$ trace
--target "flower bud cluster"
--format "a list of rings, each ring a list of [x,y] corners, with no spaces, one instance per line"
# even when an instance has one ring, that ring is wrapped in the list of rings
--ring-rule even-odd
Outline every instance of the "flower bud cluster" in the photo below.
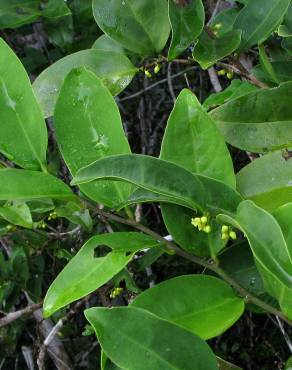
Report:
[[[237,238],[236,232],[230,227],[226,225],[223,225],[221,229],[222,237],[221,235],[223,241],[224,240],[228,240],[230,237],[232,240],[236,240]]]
[[[123,289],[124,288],[115,288],[111,291],[110,296],[110,298],[113,299],[120,295],[122,293]]]
[[[208,218],[207,216],[204,216],[200,217],[192,218],[191,223],[194,227],[198,228],[199,231],[202,231],[206,233],[210,233],[212,229],[211,228],[211,224],[210,226]]]

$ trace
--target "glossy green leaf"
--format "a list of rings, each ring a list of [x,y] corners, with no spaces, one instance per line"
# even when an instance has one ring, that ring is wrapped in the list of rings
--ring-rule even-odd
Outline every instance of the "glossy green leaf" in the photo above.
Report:
[[[288,203],[284,205],[283,205],[273,212],[273,216],[275,217],[279,224],[281,228],[286,241],[287,245],[290,255],[292,255],[292,230],[291,226],[292,218],[292,203]]]
[[[25,24],[33,23],[35,21],[40,17],[48,18],[53,19],[67,15],[70,11],[66,4],[63,0],[49,0],[40,4],[39,0],[1,0],[0,9],[0,29],[7,28],[14,28],[19,27]]]
[[[118,154],[125,154],[130,153],[129,145],[124,133],[122,124],[118,108],[113,98],[108,90],[98,78],[91,72],[82,67],[69,73],[61,89],[54,113],[54,122],[57,140],[62,155],[72,175],[75,176],[78,170],[101,158],[111,155]],[[81,191],[96,202],[101,203],[109,207],[113,207],[127,199],[131,191],[131,185],[120,182],[115,182],[105,181],[103,182],[97,182],[80,186]]]
[[[208,35],[205,31],[201,34],[200,38],[193,51],[193,57],[200,65],[204,69],[208,69],[218,61],[229,55],[238,48],[241,38],[241,30],[233,30],[223,34],[219,37],[213,38]]]
[[[286,147],[292,147],[292,106],[289,102],[290,96],[292,92],[292,82],[287,82],[276,88],[258,90],[228,102],[210,112],[210,116],[214,119],[225,138],[228,143],[243,150],[254,152],[264,152],[270,150],[274,150]]]
[[[161,318],[174,323],[198,335],[205,340],[220,335],[236,322],[242,314],[244,310],[244,300],[235,295],[232,289],[223,281],[215,277],[204,275],[186,275],[167,280],[143,292],[132,302],[131,306],[141,308],[151,312]]]
[[[268,294],[264,286],[263,281],[255,263],[252,252],[246,240],[244,240],[236,243],[226,249],[218,256],[220,267],[242,287],[268,304],[277,308],[278,308],[278,304],[276,300]],[[247,302],[246,309],[252,312],[259,313],[264,313],[264,310],[253,304]]]
[[[191,209],[193,213],[193,206],[186,202],[182,199],[179,199],[172,196],[158,193],[156,193],[146,190],[142,188],[137,188],[128,198],[128,199],[120,204],[117,208],[117,210],[120,210],[130,205],[145,203],[165,203],[178,204],[184,207]]]
[[[289,81],[292,81],[292,65],[291,61],[273,61],[275,62],[270,62],[277,79],[277,83],[281,83]],[[259,65],[254,68],[253,68],[252,72],[255,77],[266,84],[274,86],[275,82],[273,78],[268,74],[262,65]]]
[[[45,199],[50,198],[54,199],[78,201],[78,199],[67,185],[60,180],[53,176],[45,173],[34,171],[15,169],[0,169],[0,200],[22,200]]]
[[[92,46],[92,48],[100,50],[104,50],[108,51],[121,53],[125,53],[125,50],[121,44],[116,41],[112,39],[108,36],[104,34],[97,39]]]
[[[32,90],[29,78],[25,70],[20,61],[7,44],[0,38],[0,102],[1,108],[0,115],[2,124],[0,126],[0,152],[5,155],[8,159],[14,162],[18,165],[27,169],[38,169],[45,168],[47,143],[47,134],[45,122]]]
[[[251,201],[244,201],[238,206],[237,214],[235,219],[221,215],[218,217],[224,222],[228,222],[244,232],[250,244],[256,263],[258,269],[260,273],[267,291],[270,295],[277,299],[283,312],[288,318],[292,319],[292,251],[289,249],[280,226],[273,216],[257,206]]]
[[[259,44],[261,45],[258,45],[259,52],[259,56],[260,62],[263,67],[264,70],[269,77],[275,84],[279,84],[279,81],[277,76],[272,65],[268,56],[266,52],[266,49],[264,44]]]
[[[203,104],[203,107],[208,110],[217,106],[219,106],[227,102],[242,96],[248,94],[248,93],[258,89],[256,86],[248,82],[237,79],[233,79],[235,80],[232,80],[230,85],[224,90],[220,92],[211,94],[207,97]]]
[[[83,205],[81,206],[78,204],[72,202],[68,202],[68,203],[60,205],[58,205],[55,209],[55,210],[57,217],[63,217],[67,219],[74,224],[79,225],[85,227],[88,231],[92,231],[93,222],[88,209],[84,209]]]
[[[208,234],[200,231],[191,224],[191,219],[195,216],[194,211],[190,210],[190,209],[173,204],[161,204],[161,209],[164,223],[167,229],[177,244],[179,244],[182,248],[195,255],[203,257],[215,257],[220,250],[225,246],[226,242],[221,239],[221,225],[212,220],[210,224],[212,231]]]
[[[125,267],[132,258],[135,252],[141,249],[152,247],[158,245],[157,241],[143,234],[135,233],[118,232],[116,233],[106,234],[94,236],[86,242],[80,250],[70,261],[52,283],[45,297],[43,306],[44,316],[48,317],[58,310],[66,305],[87,295],[100,287],[106,283]],[[96,252],[103,246],[109,247],[113,250],[104,256],[96,257]]]
[[[67,1],[59,0],[48,0],[47,2],[43,4],[43,7],[39,7],[41,10],[41,15],[46,18],[51,20],[55,20],[71,15],[71,12],[66,2]]]
[[[237,16],[239,12],[239,9],[235,7],[231,7],[231,8],[224,9],[217,14],[212,20],[210,24],[211,27],[214,32],[216,32],[216,36],[220,37],[221,36],[228,32],[230,32],[233,28],[234,23]]]
[[[10,223],[14,225],[17,225],[22,227],[31,229],[33,225],[33,223],[31,213],[29,207],[23,202],[16,201],[11,204],[8,204],[3,207],[0,207],[0,217],[4,218],[6,220]]]
[[[236,19],[234,25],[234,29],[242,30],[242,34],[241,43],[239,48],[239,52],[245,51],[255,44],[261,43],[270,36],[273,31],[275,30],[282,20],[287,10],[291,0],[258,0],[256,1],[249,1],[247,5],[241,10]]]
[[[77,52],[62,58],[46,69],[38,76],[33,85],[35,92],[44,112],[46,117],[52,116],[57,98],[66,75],[74,68],[85,67],[95,73],[109,89],[112,94],[116,95],[122,91],[131,81],[137,70],[127,57],[123,54],[117,53],[113,53],[106,50],[90,49]]]
[[[241,286],[253,294],[259,296],[263,295],[265,291],[261,277],[256,267],[252,252],[246,240],[234,244],[222,252],[218,258],[220,262],[220,267]]]
[[[284,19],[283,24],[279,26],[278,31],[279,36],[284,37],[291,37],[292,35],[292,4],[290,3],[289,7]]]
[[[93,12],[95,20],[104,33],[121,44],[127,49],[144,56],[159,53],[165,45],[169,36],[170,28],[167,12],[167,4],[166,0],[126,0],[122,1],[110,0],[93,0]]]
[[[174,163],[183,167],[194,174],[201,174],[224,182],[231,187],[235,187],[236,182],[231,157],[224,140],[214,122],[204,110],[194,94],[189,90],[185,89],[179,94],[174,107],[169,117],[161,148],[160,158]]]
[[[113,156],[101,159],[86,167],[78,171],[72,183],[77,184],[81,184],[103,179],[112,179],[126,181],[146,190],[172,198],[174,201],[187,203],[191,208],[200,210],[207,209],[212,213],[218,213],[221,209],[225,213],[233,213],[241,199],[238,193],[223,183],[213,179],[199,175],[194,175],[183,168],[172,163],[148,156],[132,154],[133,155],[121,155]]]
[[[0,17],[0,29],[9,28],[13,28],[18,27],[24,24],[31,23],[38,19],[39,15],[39,11],[38,6],[39,6],[39,2],[35,0],[22,0],[21,2],[18,0],[1,0]]]
[[[195,41],[201,32],[203,28],[205,19],[205,13],[203,4],[201,0],[192,0],[188,1],[184,4],[179,3],[172,0],[168,0],[168,9],[170,22],[172,30],[172,39],[170,47],[168,53],[168,59],[170,60],[174,59],[182,53],[191,43]]]
[[[280,151],[267,154],[255,160],[243,168],[237,175],[237,189],[243,196],[245,198],[253,200],[257,205],[269,211],[273,211],[280,206],[292,201],[292,159],[285,159],[284,154]]]
[[[116,307],[111,309],[105,308],[91,308],[85,311],[85,316],[94,328],[102,348],[108,357],[116,364],[120,367],[133,370],[147,370],[152,369],[175,370],[218,370],[216,358],[206,343],[201,340],[198,336],[178,326],[159,318],[148,311],[132,307]]]
[[[179,95],[168,121],[164,135],[161,149],[160,158],[171,162],[181,166],[194,174],[201,174],[222,181],[231,187],[235,187],[235,178],[232,161],[224,140],[215,124],[202,107],[193,93],[186,89]],[[168,231],[177,243],[181,245],[184,249],[201,256],[206,256],[215,255],[225,244],[222,240],[219,228],[213,224],[213,232],[209,234],[199,232],[191,225],[190,221],[193,216],[193,212],[185,208],[167,204],[162,204],[161,207],[163,218]]]

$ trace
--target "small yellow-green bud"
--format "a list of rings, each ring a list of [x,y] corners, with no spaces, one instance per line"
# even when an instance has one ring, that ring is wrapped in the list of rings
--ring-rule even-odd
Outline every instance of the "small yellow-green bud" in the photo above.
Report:
[[[157,64],[154,69],[154,73],[157,74],[158,74],[161,68],[161,66]]]
[[[213,28],[215,30],[220,30],[222,27],[223,26],[222,23],[218,23],[214,25]]]
[[[221,231],[222,229],[222,233],[227,233],[229,231],[229,227],[227,225],[223,225]]]
[[[198,227],[201,222],[201,219],[197,217],[196,218],[192,218],[191,223],[193,226]]]
[[[206,225],[208,221],[208,218],[205,216],[203,216],[203,218],[202,216],[200,220],[203,225]]]
[[[231,71],[227,72],[227,73],[226,77],[231,80],[232,79],[234,75],[232,71]]]
[[[176,253],[176,251],[172,249],[165,249],[165,252],[169,255],[175,255]]]
[[[210,225],[206,225],[203,229],[204,232],[206,233],[210,233],[211,231],[211,226]]]
[[[151,78],[152,76],[152,75],[149,70],[145,70],[144,72],[146,76],[146,77]]]
[[[228,240],[229,238],[229,234],[227,233],[222,233],[222,237],[221,235],[222,240]]]
[[[238,239],[237,238],[237,236],[235,232],[235,231],[230,231],[229,234],[230,238],[234,240]]]
[[[120,295],[123,290],[123,288],[115,288],[111,291],[110,296],[111,300],[112,299]]]
[[[224,69],[222,69],[217,72],[217,73],[219,76],[223,76],[226,75],[226,70]]]

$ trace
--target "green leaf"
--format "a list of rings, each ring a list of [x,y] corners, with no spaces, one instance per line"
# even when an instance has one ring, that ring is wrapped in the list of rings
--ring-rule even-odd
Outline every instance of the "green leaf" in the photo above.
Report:
[[[215,124],[208,114],[204,110],[194,94],[189,90],[185,89],[179,94],[174,107],[169,117],[162,144],[160,158],[171,162],[183,167],[194,174],[201,174],[223,182],[231,187],[235,187],[236,181],[233,168],[232,160],[223,138]]]
[[[211,233],[205,233],[200,231],[191,224],[191,220],[194,216],[194,211],[174,204],[161,204],[161,209],[164,223],[168,231],[176,242],[178,244],[184,249],[195,255],[203,257],[215,257],[220,250],[225,246],[226,242],[222,240],[221,227],[216,221],[210,219]]]
[[[188,331],[167,321],[161,319],[147,311],[132,307],[116,307],[111,309],[105,308],[92,308],[85,311],[85,316],[94,328],[102,348],[108,357],[116,364],[120,367],[133,370],[147,370],[151,369],[176,370],[218,370],[216,358],[206,343],[202,341],[199,337]]]
[[[22,25],[32,23],[37,20],[41,15],[45,18],[56,19],[70,14],[70,10],[66,4],[63,0],[49,0],[45,2],[41,3],[37,0],[1,0],[0,19],[0,29],[7,28],[14,28],[22,26]]]
[[[87,229],[88,231],[92,231],[93,222],[88,209],[84,209],[84,208],[77,204],[72,202],[68,202],[68,203],[60,205],[55,208],[55,211],[57,215],[57,217],[63,217],[67,219],[74,224],[81,225]]]
[[[290,251],[279,224],[273,216],[257,206],[251,201],[243,201],[238,208],[236,217],[233,219],[228,216],[221,215],[217,218],[224,222],[228,222],[245,233],[250,245],[259,271],[263,280],[265,288],[270,295],[277,299],[283,312],[288,318],[292,319],[292,264],[291,249]]]
[[[238,48],[241,38],[241,30],[232,30],[220,36],[221,37],[211,38],[204,30],[201,35],[198,42],[195,46],[193,53],[193,57],[200,65],[204,69],[208,69],[218,61],[229,55]]]
[[[250,199],[259,206],[269,211],[273,211],[280,206],[292,201],[292,159],[285,159],[281,151],[267,154],[255,160],[243,168],[237,175],[237,188],[244,198]]]
[[[244,95],[248,94],[248,93],[258,89],[256,86],[248,82],[237,79],[233,79],[231,83],[224,91],[216,93],[210,94],[206,99],[203,104],[203,108],[207,109],[208,110],[217,106],[219,106],[227,102],[235,99]]]
[[[224,360],[218,357],[217,356],[217,361],[219,368],[219,370],[244,370],[239,367]]]
[[[174,59],[187,49],[192,42],[194,42],[201,32],[203,28],[205,19],[205,13],[203,4],[201,0],[190,0],[185,4],[181,4],[172,0],[168,0],[168,9],[170,22],[172,30],[172,39],[170,47],[168,53],[168,60]]]
[[[280,207],[276,210],[273,213],[274,218],[275,217],[281,228],[287,244],[287,246],[289,250],[290,255],[292,255],[292,231],[291,227],[292,215],[292,203],[288,203]]]
[[[216,31],[216,36],[220,37],[221,36],[228,32],[232,31],[235,20],[239,12],[239,8],[231,7],[233,8],[228,8],[221,11],[213,18],[210,24],[210,25],[215,33]]]
[[[247,50],[252,46],[256,44],[261,43],[270,36],[280,23],[287,10],[291,0],[258,0],[256,1],[249,1],[245,7],[241,10],[236,19],[234,25],[234,29],[238,29],[242,30],[242,34],[241,43],[239,49],[239,53]]]
[[[72,201],[78,202],[78,199],[67,185],[60,180],[51,175],[35,171],[16,169],[0,169],[0,200],[23,200],[44,199],[48,198]]]
[[[221,334],[234,324],[242,314],[244,310],[244,301],[235,295],[234,291],[223,281],[215,277],[204,275],[184,275],[163,282],[143,292],[133,301],[132,306],[144,309],[151,312],[161,318],[174,323],[200,336],[201,338],[206,340]]]
[[[188,203],[181,199],[175,198],[171,196],[163,194],[151,192],[146,190],[142,188],[138,188],[131,194],[127,200],[123,202],[118,206],[117,210],[120,210],[127,206],[136,204],[145,203],[152,203],[156,202],[163,203],[167,203],[178,204],[184,207],[189,208],[193,211],[193,207]]]
[[[137,70],[127,57],[123,54],[110,52],[110,51],[94,49],[90,49],[77,52],[67,56],[61,59],[46,69],[38,76],[33,85],[35,92],[44,112],[46,117],[52,116],[57,98],[64,80],[66,76],[73,68],[86,67],[97,75],[109,89],[112,94],[115,95],[119,94],[131,81]]]
[[[292,65],[291,61],[273,61],[275,62],[270,62],[271,65],[276,77],[277,83],[281,83],[285,82],[290,81],[292,80]],[[258,65],[252,69],[252,72],[255,77],[261,81],[269,85],[275,86],[275,80],[267,73],[265,69],[262,65]]]
[[[292,357],[291,355],[285,365],[285,370],[292,370]]]
[[[101,158],[116,154],[125,154],[130,153],[129,145],[124,132],[118,108],[113,98],[108,90],[98,78],[91,72],[83,68],[79,68],[70,72],[62,86],[56,106],[54,116],[54,122],[57,140],[62,155],[72,175],[75,176],[78,170]],[[101,203],[111,208],[127,199],[130,194],[132,188],[128,183],[105,181],[86,184],[80,186],[81,191],[96,202]]]
[[[263,281],[255,263],[252,252],[246,240],[243,240],[226,249],[218,256],[220,267],[242,287],[263,301],[272,306],[278,308],[278,304],[276,300],[268,294],[264,286]],[[264,313],[264,310],[253,304],[247,302],[246,309],[252,312],[259,313]]]
[[[26,204],[26,203],[18,201],[16,201],[11,204],[8,204],[3,207],[0,207],[0,216],[12,224],[31,229],[33,225],[33,223],[31,213],[29,208]]]
[[[44,22],[44,28],[48,36],[49,41],[54,45],[60,48],[64,52],[68,51],[71,47],[73,42],[74,34],[73,19],[71,13],[68,15],[55,19]]]
[[[22,0],[21,2],[18,0],[1,0],[0,19],[0,29],[11,28],[15,28],[20,26],[24,24],[31,23],[38,19],[39,15],[39,2],[35,0]]]
[[[285,16],[283,24],[279,26],[278,31],[279,36],[284,37],[288,37],[292,36],[292,4],[290,3],[288,10]]]
[[[110,0],[93,0],[93,12],[95,20],[104,33],[121,44],[127,49],[144,56],[155,54],[160,52],[164,47],[169,36],[170,28],[167,12],[167,4],[166,0],[126,0],[122,1]]]
[[[125,267],[132,258],[135,252],[143,248],[156,246],[158,242],[151,238],[143,234],[135,233],[117,232],[117,233],[98,235],[93,237],[87,241],[76,255],[70,261],[52,283],[45,297],[43,308],[45,317],[47,317],[66,305],[87,295],[106,283]],[[103,257],[95,257],[95,252],[104,246],[108,246],[113,250]]]
[[[246,240],[244,240],[235,244],[223,251],[223,253],[218,256],[220,267],[241,286],[253,294],[259,296],[263,295],[265,291],[261,277],[256,267],[252,252]]]
[[[46,162],[47,134],[45,122],[32,90],[29,78],[25,70],[20,61],[7,44],[0,37],[0,89],[1,121],[6,124],[0,124],[0,152],[5,155],[8,159],[14,162],[21,167],[28,169],[37,169],[44,168]]]
[[[289,98],[292,93],[292,82],[287,82],[276,88],[258,90],[228,102],[218,108],[211,111],[210,115],[218,125],[227,142],[234,146],[244,150],[261,153],[270,150],[274,150],[287,147],[292,147],[292,106],[289,102]]]
[[[121,44],[116,41],[112,39],[108,36],[104,34],[97,39],[92,46],[92,48],[100,50],[104,50],[114,52],[121,53],[125,53],[125,50]]]
[[[222,181],[231,187],[235,187],[235,178],[232,161],[224,140],[215,124],[202,107],[198,101],[195,95],[185,88],[178,97],[173,110],[169,118],[162,144],[160,158],[171,162],[183,167],[195,175],[198,174]],[[201,256],[206,256],[215,255],[225,244],[221,238],[221,233],[218,227],[214,223],[212,234],[207,234],[199,232],[191,225],[190,221],[193,216],[193,212],[185,208],[167,204],[162,204],[161,208],[164,221],[169,232],[177,243],[181,245],[184,249]]]
[[[238,193],[223,183],[213,179],[199,175],[194,175],[183,168],[172,163],[148,156],[132,154],[133,155],[121,155],[113,156],[101,159],[90,165],[78,171],[76,177],[72,183],[77,184],[81,184],[96,180],[106,179],[126,181],[146,190],[169,197],[174,202],[179,204],[182,202],[189,204],[190,208],[202,210],[207,209],[212,213],[218,213],[221,209],[225,213],[233,213],[241,199]]]

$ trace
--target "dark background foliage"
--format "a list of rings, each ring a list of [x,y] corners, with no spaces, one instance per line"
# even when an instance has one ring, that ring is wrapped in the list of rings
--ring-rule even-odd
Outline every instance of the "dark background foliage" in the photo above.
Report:
[[[138,73],[128,88],[116,98],[133,152],[157,156],[168,116],[173,106],[174,99],[183,88],[188,87],[196,94],[201,102],[213,92],[230,85],[230,80],[224,76],[218,79],[215,69],[204,71],[196,65],[174,61],[170,63],[163,63],[161,71],[150,79],[142,73]],[[70,225],[62,219],[48,220],[48,230],[35,234],[20,229],[1,239],[0,247],[3,253],[4,260],[0,262],[1,269],[5,268],[9,270],[8,278],[1,282],[1,287],[9,287],[9,295],[2,313],[15,311],[27,306],[27,297],[25,291],[32,293],[36,302],[40,302],[51,282],[73,254],[77,251],[89,235],[79,230],[68,232]],[[43,19],[39,19],[30,24],[13,29],[0,30],[0,34],[22,60],[32,80],[45,68],[65,55],[90,47],[101,33],[93,19],[90,0],[72,0],[68,2],[73,15],[72,19],[63,20],[60,24],[50,23]],[[257,313],[247,312],[233,327],[224,334],[209,342],[214,351],[223,358],[249,370],[259,370],[282,369],[289,355],[289,349],[279,325],[274,318]],[[87,329],[83,309],[92,305],[127,304],[132,298],[132,293],[123,292],[121,296],[111,301],[108,295],[113,285],[110,283],[77,304],[72,304],[70,312],[62,310],[50,320],[52,326],[62,317],[66,318],[58,336],[63,346],[59,357],[76,369],[97,369],[99,360],[99,347],[94,335]],[[35,360],[43,343],[42,334],[42,319],[37,320],[36,315],[28,315],[0,329],[0,370],[36,368]],[[146,258],[158,258],[149,254],[134,261],[130,268],[140,289],[145,289],[150,285],[175,276],[198,271],[193,265],[175,256],[165,255],[156,260],[151,267],[142,268]],[[68,183],[70,174],[58,156],[51,119],[47,123],[50,134],[49,159],[51,169]],[[159,207],[155,205],[143,205],[139,211],[144,223],[162,234],[166,233],[161,218]],[[230,147],[236,172],[252,159],[252,155]],[[205,0],[205,6],[210,17],[217,3],[213,0]],[[252,51],[246,55],[247,62],[254,66],[257,62],[257,55]],[[100,232],[110,226],[95,219],[94,230]],[[46,369],[54,369],[55,365],[47,355],[45,361]],[[143,60],[140,65],[151,65],[152,60]],[[221,8],[230,4],[224,1],[220,1]],[[286,329],[286,335],[292,334]],[[270,42],[277,43],[275,38]]]

